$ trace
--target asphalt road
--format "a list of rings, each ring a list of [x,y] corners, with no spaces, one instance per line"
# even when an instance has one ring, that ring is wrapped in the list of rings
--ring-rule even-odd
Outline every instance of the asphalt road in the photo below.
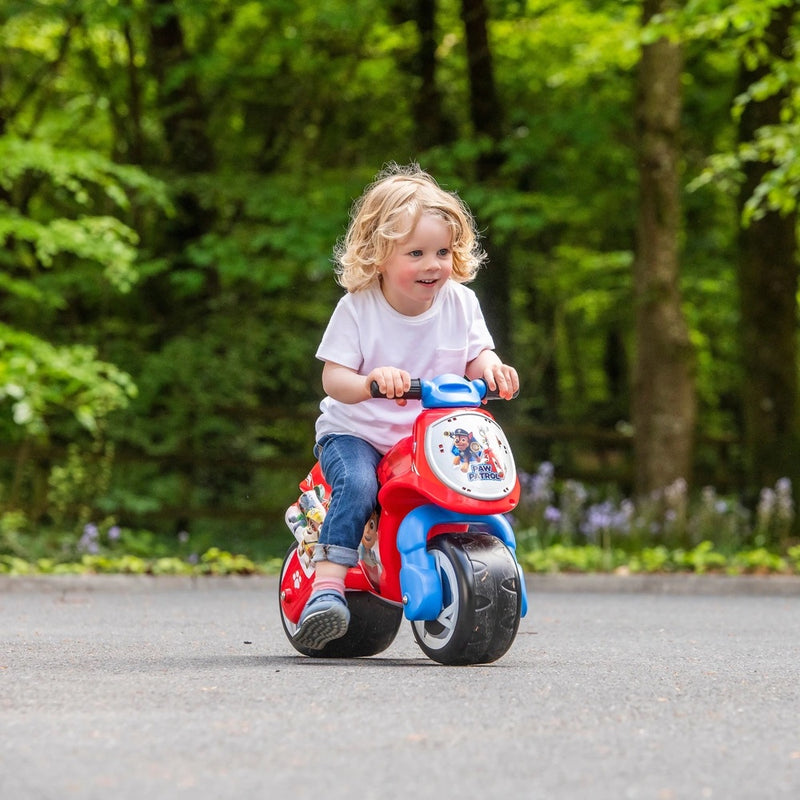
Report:
[[[28,580],[0,579],[0,799],[5,800],[217,798],[333,798],[437,800],[510,797],[591,800],[707,798],[768,800],[800,797],[800,583],[796,581],[717,581],[564,580],[529,578],[531,609],[509,654],[491,666],[446,668],[424,659],[405,623],[395,643],[382,655],[364,660],[321,661],[297,656],[286,641],[277,614],[275,578],[201,579],[108,578]]]

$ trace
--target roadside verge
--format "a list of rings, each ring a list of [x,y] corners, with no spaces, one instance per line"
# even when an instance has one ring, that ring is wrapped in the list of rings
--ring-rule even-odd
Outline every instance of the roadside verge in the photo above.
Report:
[[[800,576],[773,575],[669,574],[551,573],[526,573],[526,582],[529,593],[588,593],[699,595],[719,596],[734,595],[800,597]],[[204,576],[93,574],[61,575],[0,576],[0,594],[10,592],[105,592],[112,591],[148,593],[181,588],[191,591],[212,591],[220,588],[277,592],[277,576],[250,575]]]

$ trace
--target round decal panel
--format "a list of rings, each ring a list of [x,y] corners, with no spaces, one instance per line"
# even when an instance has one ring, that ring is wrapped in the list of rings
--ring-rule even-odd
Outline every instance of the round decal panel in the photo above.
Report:
[[[499,500],[514,489],[516,479],[516,472],[512,454],[506,437],[499,425],[491,418],[483,414],[470,411],[459,411],[450,416],[442,418],[430,424],[425,433],[424,446],[425,457],[435,476],[450,488],[462,494],[485,500]]]

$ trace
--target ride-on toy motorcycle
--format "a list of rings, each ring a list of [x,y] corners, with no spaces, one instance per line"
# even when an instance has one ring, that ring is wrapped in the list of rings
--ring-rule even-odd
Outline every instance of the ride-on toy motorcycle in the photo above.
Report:
[[[485,382],[445,374],[432,380],[415,379],[405,397],[423,401],[411,435],[397,443],[378,465],[378,509],[366,527],[359,551],[359,563],[348,571],[345,583],[351,617],[348,632],[318,651],[299,646],[291,640],[301,612],[312,590],[314,567],[311,559],[330,493],[317,462],[300,486],[301,498],[286,511],[286,520],[296,539],[283,562],[280,580],[280,612],[285,633],[297,651],[308,656],[338,658],[369,656],[385,650],[395,638],[404,614],[411,622],[414,637],[427,657],[446,665],[489,663],[501,657],[510,647],[528,607],[524,577],[515,555],[515,537],[505,514],[518,504],[520,489],[512,454],[504,432],[482,403],[488,392]]]

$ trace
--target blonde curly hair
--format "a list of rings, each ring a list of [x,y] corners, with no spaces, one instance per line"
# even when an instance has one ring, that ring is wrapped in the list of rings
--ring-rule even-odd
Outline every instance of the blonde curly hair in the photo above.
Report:
[[[456,194],[442,189],[433,177],[414,163],[404,166],[391,163],[382,170],[353,206],[350,224],[346,234],[336,247],[334,253],[337,280],[349,293],[363,290],[378,281],[378,269],[391,253],[396,243],[408,238],[423,214],[433,214],[444,220],[452,230],[453,280],[462,283],[471,281],[487,257],[480,243],[472,214]]]

